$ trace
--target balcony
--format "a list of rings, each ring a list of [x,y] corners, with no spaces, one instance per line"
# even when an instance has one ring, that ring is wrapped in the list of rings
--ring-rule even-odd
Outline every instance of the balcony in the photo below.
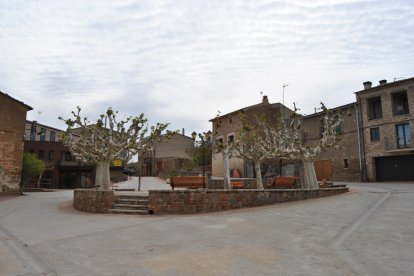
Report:
[[[390,153],[406,153],[414,151],[414,147],[410,144],[407,144],[401,145],[399,140],[398,138],[396,139],[395,140],[388,137],[384,139],[384,144],[385,152]]]

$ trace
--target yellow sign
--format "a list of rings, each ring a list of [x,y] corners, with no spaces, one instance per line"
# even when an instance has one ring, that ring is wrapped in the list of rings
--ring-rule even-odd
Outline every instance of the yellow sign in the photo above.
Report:
[[[122,167],[122,160],[118,159],[115,159],[113,162],[113,166],[116,167]]]

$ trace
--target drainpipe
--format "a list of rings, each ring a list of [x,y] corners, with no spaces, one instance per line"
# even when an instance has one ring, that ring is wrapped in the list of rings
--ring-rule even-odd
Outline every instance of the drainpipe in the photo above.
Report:
[[[361,101],[360,97],[356,94],[357,100],[356,110],[357,118],[357,126],[358,146],[359,156],[360,166],[361,176],[361,180],[364,181],[366,180],[366,168],[365,147],[363,131],[363,127],[362,112]]]

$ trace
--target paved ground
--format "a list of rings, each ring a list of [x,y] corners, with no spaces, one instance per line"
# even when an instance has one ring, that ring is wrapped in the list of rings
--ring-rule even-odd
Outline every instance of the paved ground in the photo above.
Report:
[[[0,201],[0,275],[305,275],[413,275],[414,267],[414,184],[372,184],[352,184],[350,193],[334,197],[217,213],[192,215],[148,216],[109,215],[90,214],[76,211],[71,207],[72,191],[65,191],[46,193],[30,193],[26,196]]]

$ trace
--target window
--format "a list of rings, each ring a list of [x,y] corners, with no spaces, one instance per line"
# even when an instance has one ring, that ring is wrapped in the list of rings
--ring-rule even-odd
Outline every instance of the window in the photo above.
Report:
[[[410,127],[409,123],[406,123],[397,125],[396,126],[397,140],[398,148],[404,148],[408,147],[411,143],[411,140]]]
[[[334,128],[335,133],[337,134],[341,134],[341,124],[340,124]],[[335,115],[333,119],[333,123],[337,123],[339,119],[339,115]]]
[[[405,92],[400,92],[392,94],[393,110],[393,115],[398,115],[407,114],[409,113],[408,100],[407,96],[407,92],[403,91]]]
[[[215,139],[217,139],[217,143],[220,145],[223,144],[224,141],[223,136],[220,136]]]
[[[39,150],[38,155],[38,156],[40,160],[44,160],[44,150]]]
[[[47,159],[51,160],[54,160],[54,152],[55,151],[51,150],[49,152],[49,158]]]
[[[35,141],[36,137],[36,128],[37,128],[35,123],[33,122],[31,126],[30,139],[30,141]]]
[[[322,118],[320,121],[320,137],[323,137],[323,135],[326,130],[325,118]],[[340,135],[342,133],[341,128],[341,124],[339,124],[339,125],[331,129],[337,134]],[[339,118],[340,118],[339,115],[334,115],[332,119],[332,123],[334,123],[338,122]]]
[[[54,131],[50,131],[50,140],[51,142],[55,142],[55,140],[56,132]]]
[[[379,141],[380,139],[380,134],[379,127],[373,127],[375,128],[370,128],[370,133],[371,141]]]
[[[65,152],[65,161],[74,161],[74,159],[70,152]]]
[[[377,119],[382,118],[382,114],[381,99],[380,97],[376,97],[374,98],[368,99],[368,115],[370,120],[373,119]]]
[[[230,134],[232,135],[228,135],[227,140],[229,145],[230,144],[234,143],[234,134]]]
[[[40,137],[40,141],[45,141],[46,133],[46,129],[45,128],[41,128]]]
[[[343,159],[344,167],[346,169],[348,169],[349,165],[348,163],[348,159]]]

